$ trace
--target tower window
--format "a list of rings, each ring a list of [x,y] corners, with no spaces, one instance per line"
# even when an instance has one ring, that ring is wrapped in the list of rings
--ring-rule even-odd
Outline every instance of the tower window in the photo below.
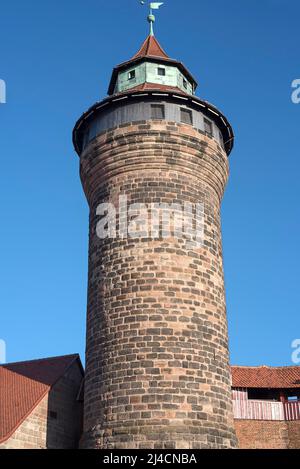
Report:
[[[159,76],[164,76],[166,75],[166,71],[165,68],[159,67],[158,66],[157,72]]]
[[[135,78],[136,74],[135,70],[131,70],[133,71],[129,71],[128,74],[128,80],[133,80]]]
[[[193,121],[192,112],[193,111],[183,108],[180,109],[181,115],[181,122],[187,124],[193,125]]]
[[[165,109],[164,105],[153,104],[152,106],[151,104],[151,118],[154,119],[164,119],[165,117]]]
[[[84,148],[89,142],[90,138],[90,130],[88,127],[85,133],[84,132],[83,144]]]
[[[188,83],[186,79],[183,78],[183,85],[186,90],[187,88]]]
[[[213,136],[213,132],[212,123],[211,121],[205,118],[204,119],[204,129],[207,135]]]
[[[221,131],[219,131],[219,137],[220,143],[222,148],[224,149],[224,141],[223,136]]]

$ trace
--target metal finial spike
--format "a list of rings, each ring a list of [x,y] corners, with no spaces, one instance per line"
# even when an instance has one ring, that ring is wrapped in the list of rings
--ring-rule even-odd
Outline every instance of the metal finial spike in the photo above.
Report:
[[[165,3],[163,2],[150,2],[149,4],[149,8],[150,12],[147,18],[149,23],[150,23],[150,35],[153,36],[154,34],[154,28],[153,28],[155,20],[155,16],[153,15],[152,10],[157,9],[158,9]],[[146,2],[145,1],[141,1],[139,2],[143,5],[145,5]]]
[[[155,16],[153,14],[149,14],[148,17],[148,21],[150,24],[150,35],[152,36],[154,35],[154,31],[153,27],[155,20]]]

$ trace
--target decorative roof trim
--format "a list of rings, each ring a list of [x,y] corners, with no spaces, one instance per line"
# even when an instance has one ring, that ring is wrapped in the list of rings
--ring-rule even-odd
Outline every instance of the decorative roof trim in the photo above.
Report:
[[[214,106],[206,101],[202,100],[194,95],[187,95],[183,92],[181,96],[177,96],[181,93],[174,94],[174,92],[162,91],[161,93],[156,89],[153,90],[149,90],[148,93],[143,92],[139,92],[135,90],[131,92],[129,90],[124,97],[131,99],[138,99],[145,96],[155,96],[169,97],[173,99],[181,99],[183,98],[194,106],[199,106],[201,112],[207,112],[212,111],[215,115],[210,117],[216,121],[223,130],[222,132],[224,140],[225,150],[228,156],[233,149],[234,136],[232,128],[225,116]],[[77,121],[73,130],[73,144],[76,152],[80,156],[81,149],[78,137],[78,132],[83,123],[87,123],[90,116],[95,114],[99,109],[105,105],[112,104],[117,96],[113,95],[106,98],[102,101],[96,103],[85,112]]]

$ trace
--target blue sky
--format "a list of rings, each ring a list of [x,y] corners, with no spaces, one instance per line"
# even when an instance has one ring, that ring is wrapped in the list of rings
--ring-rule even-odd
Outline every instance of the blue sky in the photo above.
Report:
[[[6,341],[8,362],[78,352],[84,357],[87,276],[88,208],[79,181],[77,157],[72,147],[71,132],[76,119],[91,105],[105,96],[113,65],[133,56],[147,35],[146,10],[135,0],[107,2],[103,0],[25,0],[11,0],[1,4],[0,55],[0,78],[7,83],[7,104],[0,105],[1,209],[0,282],[0,338]],[[300,5],[296,0],[227,0],[185,0],[168,0],[157,15],[156,36],[170,56],[182,60],[199,81],[198,95],[219,107],[232,123],[236,137],[235,147],[230,157],[231,175],[222,208],[224,254],[230,339],[231,363],[245,365],[291,365],[291,341],[300,337],[300,311],[299,198],[299,143],[300,106],[291,102],[291,81],[300,77],[299,58],[299,27]]]

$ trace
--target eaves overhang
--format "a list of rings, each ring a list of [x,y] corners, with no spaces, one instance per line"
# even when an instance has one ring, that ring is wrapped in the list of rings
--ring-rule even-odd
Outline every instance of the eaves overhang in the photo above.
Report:
[[[169,91],[167,89],[163,91],[154,90],[142,91],[130,91],[110,96],[101,101],[96,103],[87,110],[77,121],[73,130],[73,142],[74,148],[79,156],[81,155],[83,138],[85,130],[89,123],[94,117],[108,106],[116,105],[122,102],[128,102],[134,100],[152,98],[159,99],[159,98],[172,100],[181,103],[185,102],[192,107],[201,112],[215,122],[222,133],[225,150],[228,156],[232,151],[234,143],[234,135],[232,127],[225,116],[212,104],[193,95],[188,95],[184,93]]]

